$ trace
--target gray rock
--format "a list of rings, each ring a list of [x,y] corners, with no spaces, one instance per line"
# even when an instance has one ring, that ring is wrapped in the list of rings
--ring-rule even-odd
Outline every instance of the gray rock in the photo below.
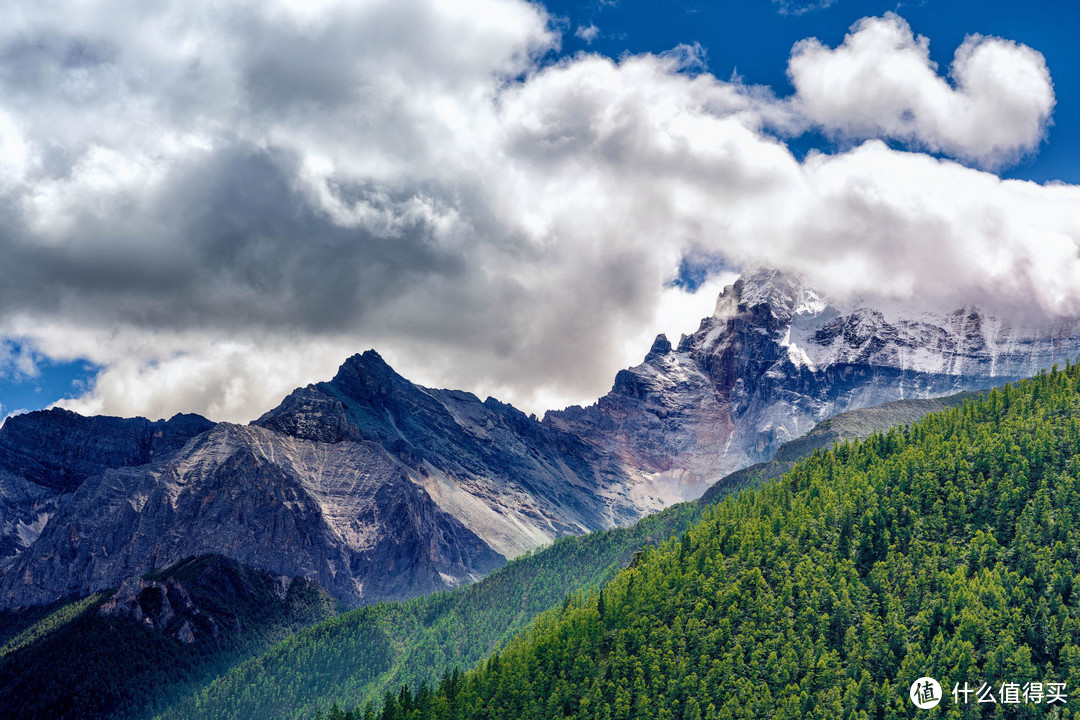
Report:
[[[150,628],[173,635],[185,643],[195,642],[195,629],[189,618],[199,613],[185,587],[173,578],[168,578],[163,582],[151,581],[134,577],[124,580],[119,589],[97,610],[101,615],[124,618],[130,621],[143,624]]]
[[[110,468],[144,465],[181,448],[189,439],[211,428],[214,423],[198,415],[178,414],[171,419],[152,422],[145,418],[85,417],[64,409],[55,408],[7,418],[0,430],[0,470],[20,476],[33,483],[61,493],[74,491],[85,479]]]
[[[0,428],[0,568],[34,542],[57,509],[87,479],[108,469],[143,465],[163,459],[180,450],[190,439],[212,427],[214,423],[199,416],[178,414],[169,420],[150,421],[144,418],[85,417],[63,409],[52,409],[11,417]]]

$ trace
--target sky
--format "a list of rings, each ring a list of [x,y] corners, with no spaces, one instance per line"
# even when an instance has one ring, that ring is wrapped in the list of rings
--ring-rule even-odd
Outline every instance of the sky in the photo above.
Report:
[[[1080,27],[1080,5],[1056,2],[858,2],[854,0],[747,0],[737,3],[625,0],[534,4],[516,0],[241,0],[220,4],[92,0],[74,5],[48,2],[0,6],[0,417],[57,404],[80,412],[157,417],[196,411],[215,420],[250,422],[298,386],[330,378],[344,358],[372,347],[414,382],[496,396],[531,412],[591,401],[609,389],[616,370],[640,361],[657,332],[691,332],[740,268],[764,264],[801,273],[832,297],[877,298],[945,309],[973,303],[1045,316],[1080,313],[1080,59],[1074,38]]]

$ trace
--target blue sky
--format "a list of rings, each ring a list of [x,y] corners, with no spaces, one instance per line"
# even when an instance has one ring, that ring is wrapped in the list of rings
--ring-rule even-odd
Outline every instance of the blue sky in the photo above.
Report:
[[[1080,4],[1071,2],[986,0],[977,2],[954,0],[924,0],[920,2],[869,2],[862,0],[836,0],[826,7],[814,2],[791,2],[789,12],[782,12],[782,3],[769,1],[723,2],[620,0],[616,2],[562,0],[546,3],[551,13],[567,19],[568,30],[563,39],[562,53],[599,52],[617,58],[623,53],[662,52],[680,44],[699,43],[705,50],[708,71],[724,79],[736,72],[747,83],[767,86],[783,97],[794,92],[786,73],[789,53],[797,41],[814,36],[830,47],[840,44],[852,24],[862,18],[896,11],[909,22],[916,33],[929,37],[931,57],[943,71],[948,68],[957,47],[971,34],[998,36],[1028,45],[1044,55],[1054,81],[1057,103],[1048,137],[1037,153],[1001,173],[1005,176],[1039,181],[1080,182],[1080,44],[1076,41],[1080,28]],[[799,151],[809,146],[830,149],[831,145],[818,135],[810,134],[791,143]],[[596,37],[589,43],[574,33],[577,28],[597,27]]]
[[[589,401],[606,391],[616,370],[639,360],[656,332],[687,332],[710,310],[720,283],[743,264],[769,264],[804,273],[826,291],[955,306],[984,301],[1035,313],[1080,313],[1080,4],[1053,2],[879,2],[560,0],[540,7],[520,0],[241,1],[208,14],[181,0],[147,5],[136,0],[94,0],[76,8],[0,9],[0,416],[57,402],[81,412],[166,417],[182,411],[242,422],[257,417],[294,387],[330,377],[343,358],[373,346],[410,380],[497,396],[530,411]],[[964,46],[970,86],[949,75],[955,51]],[[920,57],[918,36],[928,38],[930,67]],[[836,83],[847,72],[865,80]]]
[[[47,357],[37,357],[33,364],[33,370],[29,373],[20,371],[11,365],[5,368],[0,379],[0,407],[4,417],[13,413],[44,408],[61,398],[81,395],[88,390],[99,369],[94,364],[84,360],[54,362]],[[22,352],[23,348],[14,342],[8,349],[15,354]]]

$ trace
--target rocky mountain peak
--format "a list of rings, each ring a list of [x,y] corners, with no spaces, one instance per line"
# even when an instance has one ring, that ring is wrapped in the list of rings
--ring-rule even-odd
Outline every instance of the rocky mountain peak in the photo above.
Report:
[[[717,301],[714,318],[726,320],[739,314],[751,316],[763,315],[787,322],[797,315],[818,315],[830,306],[822,294],[813,288],[801,274],[771,269],[756,269],[746,272],[730,286],[724,289]]]
[[[409,382],[393,370],[373,348],[361,354],[356,354],[347,359],[339,368],[337,373],[330,383],[345,391],[365,389],[365,394],[372,392],[386,393],[394,386]]]
[[[295,437],[322,442],[339,442],[343,440],[379,437],[397,434],[396,429],[386,427],[388,417],[397,414],[405,398],[422,404],[430,401],[418,388],[393,370],[375,350],[369,350],[346,359],[332,380],[297,389],[283,400],[281,404],[256,420],[251,424],[272,429]]]
[[[646,356],[645,361],[649,363],[651,359],[666,355],[672,352],[672,345],[665,334],[661,333],[655,339],[649,351]]]
[[[1025,324],[1004,320],[975,307],[939,313],[869,303],[833,302],[797,274],[764,268],[748,270],[718,296],[714,315],[703,319],[697,332],[682,337],[674,353],[665,338],[657,338],[642,364],[619,372],[611,391],[593,406],[548,414],[550,422],[618,454],[670,499],[685,499],[723,474],[769,458],[779,445],[802,434],[819,421],[843,411],[900,399],[927,398],[995,385],[1035,374],[1038,370],[1080,355],[1080,320],[1064,319]]]

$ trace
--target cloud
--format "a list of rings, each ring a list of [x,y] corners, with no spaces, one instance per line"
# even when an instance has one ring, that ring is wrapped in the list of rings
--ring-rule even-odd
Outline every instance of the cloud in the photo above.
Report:
[[[599,29],[594,23],[587,26],[579,26],[575,32],[575,36],[590,44],[599,36]]]
[[[541,8],[513,0],[286,3],[245,1],[208,14],[187,3],[153,5],[114,0],[57,10],[43,3],[0,20],[0,252],[0,334],[55,360],[86,358],[103,368],[90,392],[62,403],[79,411],[162,417],[183,410],[244,422],[260,415],[294,387],[330,377],[345,356],[375,346],[400,372],[425,385],[461,387],[533,410],[591,400],[608,389],[616,369],[640,360],[656,332],[689,332],[712,306],[722,275],[707,276],[695,294],[673,285],[687,256],[718,258],[718,268],[763,262],[807,273],[829,291],[958,304],[982,298],[1048,312],[1076,309],[1077,188],[1013,182],[954,162],[889,149],[876,139],[834,154],[796,159],[781,139],[817,121],[803,101],[705,73],[700,47],[612,59],[588,53],[554,60],[560,39]],[[1002,98],[1016,95],[1010,83],[1026,81],[1023,62],[1002,87]]]
[[[36,377],[41,373],[38,365],[40,358],[33,348],[7,340],[0,339],[0,379],[13,379],[17,381],[21,381]]]
[[[796,16],[819,10],[825,9],[835,4],[837,0],[772,0],[781,15],[791,15]]]
[[[332,377],[341,361],[358,350],[353,343],[321,337],[289,337],[283,334],[249,335],[233,341],[215,334],[123,332],[111,338],[112,343],[103,343],[97,332],[81,336],[77,328],[56,326],[37,334],[44,347],[61,351],[73,345],[105,362],[91,392],[58,404],[84,414],[144,415],[152,418],[169,417],[178,412],[196,412],[211,417],[245,422],[279,403],[287,389]]]
[[[1062,184],[1042,185],[1000,177],[921,154],[897,152],[876,139],[840,155],[811,154],[800,168],[800,182],[792,184],[783,209],[767,224],[747,218],[746,232],[724,244],[729,253],[745,262],[773,264],[803,271],[834,295],[902,300],[923,307],[940,309],[978,303],[998,311],[1048,315],[1080,315],[1078,248],[1080,244],[1080,187]]]
[[[1044,138],[1055,102],[1052,82],[1043,55],[1028,47],[1001,38],[970,35],[956,51],[949,73],[951,82],[938,74],[936,64],[929,59],[929,39],[914,35],[908,23],[892,12],[881,17],[859,20],[838,48],[828,48],[814,38],[799,42],[793,50],[788,72],[797,92],[795,101],[800,113],[828,132],[855,139],[890,138],[915,144],[993,169],[1034,150]]]

